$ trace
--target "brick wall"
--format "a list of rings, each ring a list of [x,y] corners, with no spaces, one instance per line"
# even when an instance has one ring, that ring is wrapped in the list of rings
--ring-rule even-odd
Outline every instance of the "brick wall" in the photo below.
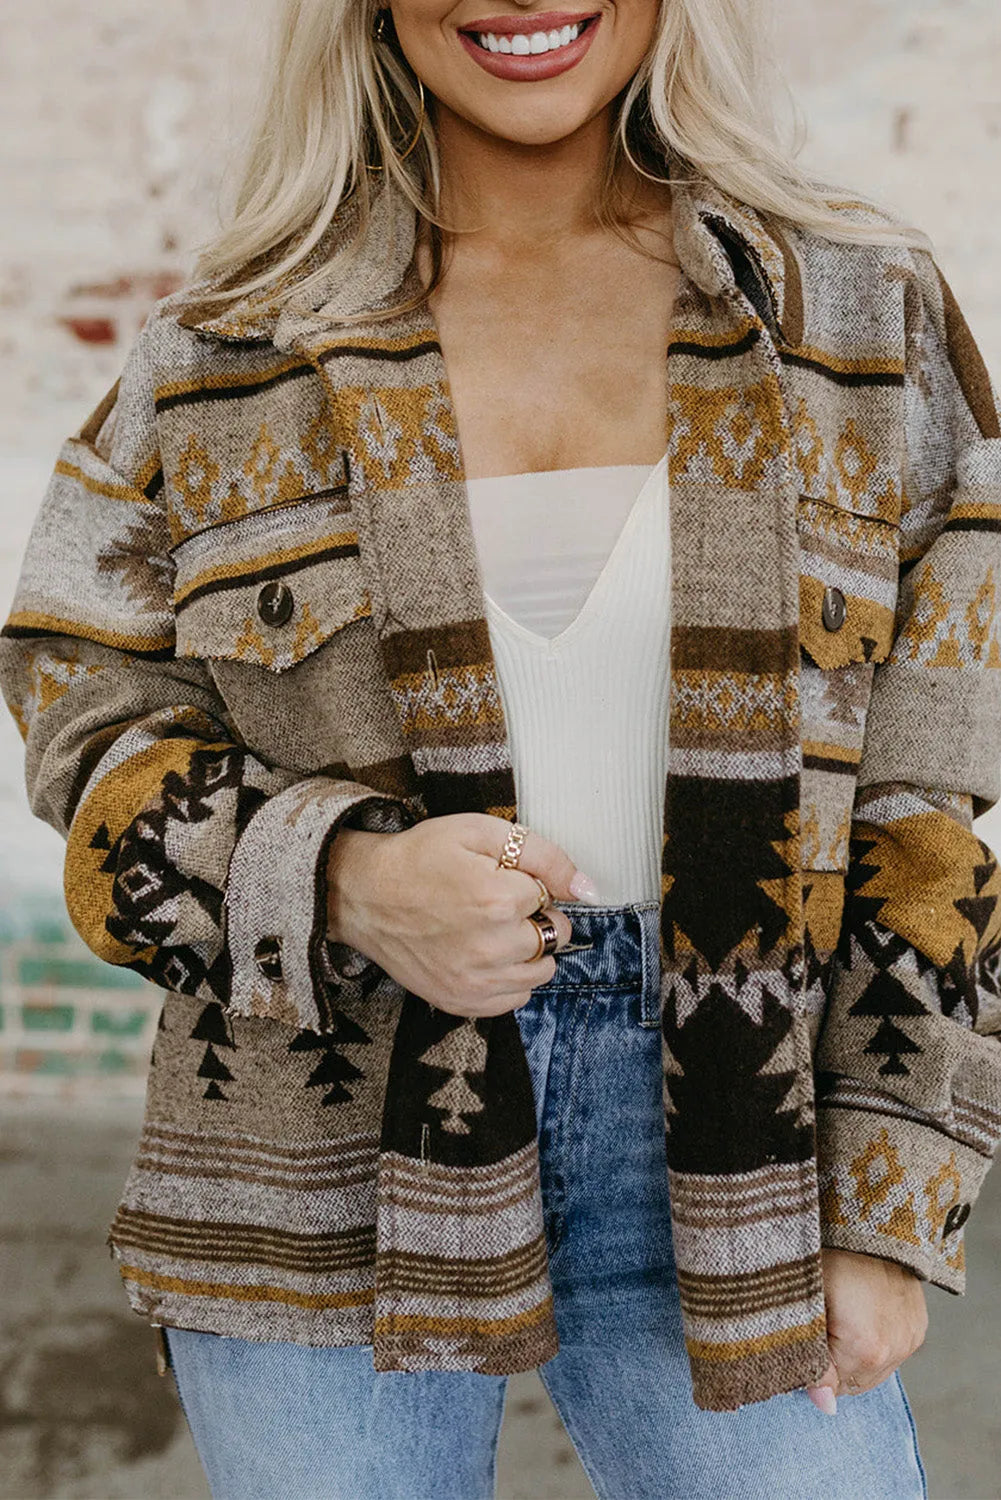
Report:
[[[192,248],[213,225],[220,157],[259,69],[261,13],[237,0],[117,0],[6,0],[0,70],[0,129],[5,147],[0,179],[0,609],[5,613],[26,535],[61,437],[79,423],[113,381],[149,304],[189,272]],[[1001,64],[1001,7],[987,0],[778,0],[775,38],[811,129],[802,159],[842,183],[881,195],[932,233],[942,265],[995,372],[1001,371],[1001,300],[996,287],[1001,231],[1001,105],[996,82]],[[0,715],[0,1074],[4,1089],[88,1093],[141,1089],[158,994],[133,976],[92,961],[68,926],[61,901],[61,841],[31,817],[24,800],[20,740],[7,714]],[[978,824],[984,839],[1001,846],[1001,809]]]
[[[9,892],[0,908],[0,1070],[4,1094],[81,1094],[98,1087],[105,1096],[142,1093],[156,1022],[155,990],[131,971],[111,968],[96,959],[73,932],[59,904],[43,888],[22,897]]]

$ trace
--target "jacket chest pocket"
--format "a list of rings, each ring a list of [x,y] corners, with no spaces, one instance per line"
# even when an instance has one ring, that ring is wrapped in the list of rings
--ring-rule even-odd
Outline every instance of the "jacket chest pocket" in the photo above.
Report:
[[[801,793],[802,867],[817,871],[843,871],[847,868],[849,827],[874,670],[889,654],[894,639],[899,559],[899,528],[894,524],[804,496],[799,500],[797,516],[800,551],[800,678],[803,752],[803,777]]]
[[[372,612],[363,580],[357,538],[350,514],[328,498],[307,498],[213,526],[186,539],[174,549],[175,575],[174,603],[178,655],[247,662],[279,673],[301,661],[343,627]]]
[[[378,665],[376,639],[353,519],[342,500],[313,496],[213,526],[186,539],[174,549],[176,655],[204,660],[244,741],[263,758],[290,768],[312,771],[339,761],[352,761],[361,753],[351,734],[363,726],[367,749],[379,734],[380,714],[389,700]]]

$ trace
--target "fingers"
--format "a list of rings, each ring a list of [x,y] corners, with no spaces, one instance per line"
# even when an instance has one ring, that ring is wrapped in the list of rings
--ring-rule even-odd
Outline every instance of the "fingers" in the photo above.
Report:
[[[816,1386],[807,1386],[807,1392],[812,1402],[822,1411],[829,1415],[836,1415],[836,1397],[839,1391],[839,1380],[838,1371],[832,1359]]]
[[[519,988],[494,996],[488,1006],[478,1011],[476,1014],[493,1017],[521,1009],[532,997],[532,989]]]
[[[527,917],[539,911],[543,904],[543,899],[539,883],[542,877],[536,877],[520,867],[516,868],[499,867],[498,877],[502,883],[501,887],[506,897],[510,898],[512,912],[519,918]],[[543,881],[549,894],[549,900],[558,899],[549,887],[547,882]],[[550,915],[553,909],[548,901],[544,905]]]
[[[880,1257],[825,1246],[823,1260],[829,1353],[835,1378],[831,1383],[839,1396],[861,1395],[883,1383],[923,1342],[928,1323],[921,1280],[904,1267]],[[832,1369],[821,1379],[826,1385]]]
[[[538,954],[540,935],[535,923],[526,917],[516,925],[519,949],[515,957],[524,962],[531,962]],[[558,936],[558,949],[565,947],[572,939],[572,925],[566,914],[554,907],[546,907],[544,915],[556,928]]]
[[[579,899],[570,888],[572,880],[578,872],[575,864],[561,847],[530,831],[526,838],[518,868],[542,878],[553,897],[558,900],[572,901]]]
[[[836,1368],[838,1378],[837,1393],[840,1397],[858,1395],[873,1389],[887,1379],[901,1364],[904,1356],[885,1356],[878,1360],[870,1356],[861,1360],[858,1356],[848,1359],[842,1359]]]
[[[517,865],[514,869],[500,868],[505,877],[522,874],[537,875],[544,881],[552,897],[557,900],[574,901],[581,899],[570,887],[571,882],[580,872],[565,850],[532,829],[527,829],[522,843]],[[511,821],[484,814],[466,814],[461,816],[469,821],[464,831],[469,846],[492,856],[499,862],[512,827]]]
[[[860,1394],[877,1386],[890,1375],[896,1366],[875,1371],[850,1370],[845,1367],[838,1368],[832,1360],[816,1385],[807,1386],[807,1393],[811,1401],[824,1413],[831,1416],[836,1415],[838,1398]]]
[[[524,848],[517,868],[499,867],[498,872],[505,898],[510,898],[511,904],[509,908],[503,900],[496,914],[504,921],[508,913],[516,919],[519,947],[512,957],[530,962],[538,947],[538,936],[534,925],[525,919],[544,911],[547,918],[553,922],[558,934],[558,947],[562,948],[572,940],[572,926],[569,918],[556,907],[549,903],[542,907],[542,893],[535,875],[524,866]],[[540,876],[552,899],[561,899],[544,877]]]
[[[881,1340],[873,1331],[864,1336],[856,1336],[852,1341],[832,1340],[834,1347],[830,1369],[835,1375],[833,1386],[838,1397],[858,1395],[873,1389],[890,1377],[917,1347],[911,1343],[902,1344],[896,1340]],[[829,1371],[825,1373],[821,1383],[827,1383]]]

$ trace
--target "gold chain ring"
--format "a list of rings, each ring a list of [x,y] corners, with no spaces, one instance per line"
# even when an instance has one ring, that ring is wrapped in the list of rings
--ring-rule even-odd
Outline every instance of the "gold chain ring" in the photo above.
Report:
[[[519,823],[513,822],[508,833],[503,851],[498,862],[499,866],[505,868],[517,868],[523,845],[528,829]]]

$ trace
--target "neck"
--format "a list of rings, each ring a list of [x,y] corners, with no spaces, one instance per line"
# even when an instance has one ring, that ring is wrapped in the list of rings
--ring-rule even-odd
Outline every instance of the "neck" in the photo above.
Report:
[[[537,145],[509,141],[483,131],[438,103],[435,110],[435,130],[441,166],[441,210],[445,223],[466,241],[515,252],[553,247],[593,234],[599,226],[594,213],[611,143],[613,115],[611,104],[574,133],[556,142]],[[627,163],[618,176],[622,202],[636,222],[662,219],[669,201],[667,188],[648,182]]]

